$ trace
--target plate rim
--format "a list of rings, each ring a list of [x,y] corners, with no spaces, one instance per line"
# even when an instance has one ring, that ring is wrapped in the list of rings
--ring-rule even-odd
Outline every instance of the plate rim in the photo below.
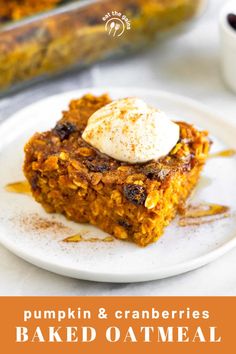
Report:
[[[0,243],[17,256],[34,265],[54,273],[83,280],[112,283],[123,283],[140,282],[161,279],[182,274],[203,266],[215,260],[236,246],[236,235],[230,240],[213,250],[195,258],[173,265],[151,271],[149,270],[145,272],[133,273],[101,272],[81,270],[69,265],[64,266],[49,260],[45,260],[39,256],[33,256],[27,252],[15,245],[6,238],[2,237],[0,233]],[[194,99],[173,93],[160,90],[131,87],[99,87],[85,88],[68,91],[50,96],[39,100],[23,108],[12,115],[4,121],[0,123],[0,153],[4,146],[1,142],[1,136],[4,136],[4,131],[7,131],[19,121],[26,111],[29,111],[41,104],[47,104],[47,102],[60,97],[82,95],[88,92],[96,93],[107,92],[111,94],[118,94],[123,91],[127,92],[129,90],[141,95],[161,97],[168,100],[172,100],[174,103],[186,106],[186,104],[196,111],[200,111],[204,114],[210,117],[210,125],[214,122],[222,126],[222,123],[235,132],[236,130],[236,124],[227,120],[212,109]],[[221,140],[226,140],[221,137]]]

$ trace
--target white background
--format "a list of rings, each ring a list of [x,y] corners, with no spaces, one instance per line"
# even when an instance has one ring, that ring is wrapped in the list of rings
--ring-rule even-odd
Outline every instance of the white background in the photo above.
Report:
[[[0,100],[0,121],[5,119],[19,109],[33,102],[50,95],[78,88],[97,86],[134,86],[165,90],[194,98],[217,111],[228,120],[236,120],[236,95],[227,90],[221,79],[219,63],[220,52],[218,26],[218,17],[220,9],[226,1],[223,0],[212,0],[205,14],[186,32],[178,36],[157,44],[147,51],[132,57],[107,63],[98,64],[88,70],[78,73],[74,73],[49,82],[40,84],[16,94]],[[47,272],[29,264],[15,256],[0,245],[0,295],[236,295],[236,248],[216,261],[200,269],[175,277],[162,280],[136,284],[109,284],[81,281],[63,277]]]

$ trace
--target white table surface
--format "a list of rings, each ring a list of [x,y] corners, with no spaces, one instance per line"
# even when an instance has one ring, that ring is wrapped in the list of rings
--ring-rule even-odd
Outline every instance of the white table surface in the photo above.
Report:
[[[107,63],[98,64],[90,69],[80,72],[67,75],[62,78],[40,84],[16,94],[0,100],[0,121],[8,117],[19,109],[33,102],[53,94],[84,87],[99,86],[133,86],[164,90],[191,97],[203,103],[216,110],[228,120],[236,120],[236,96],[227,90],[220,77],[219,60],[219,38],[217,21],[220,7],[224,4],[225,0],[211,0],[209,8],[202,18],[187,32],[169,40],[155,45],[149,50],[132,57]],[[20,259],[0,245],[0,295],[165,295],[236,295],[236,248],[212,263],[197,270],[178,276],[162,280],[143,283],[125,284],[111,284],[82,281],[56,275],[36,267]]]

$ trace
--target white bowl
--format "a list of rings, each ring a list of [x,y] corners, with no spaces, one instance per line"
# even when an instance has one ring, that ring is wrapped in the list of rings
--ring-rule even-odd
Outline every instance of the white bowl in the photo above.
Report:
[[[221,48],[221,62],[222,72],[223,78],[227,86],[236,93],[236,30],[233,29],[228,22],[227,17],[228,14],[233,13],[236,15],[236,0],[227,3],[223,8],[220,14],[220,21],[219,19],[220,26]]]

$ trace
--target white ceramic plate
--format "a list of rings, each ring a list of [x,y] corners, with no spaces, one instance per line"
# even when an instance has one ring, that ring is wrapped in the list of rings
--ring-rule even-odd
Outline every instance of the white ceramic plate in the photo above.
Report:
[[[82,225],[67,221],[63,216],[47,214],[30,196],[5,192],[4,186],[8,183],[25,179],[22,172],[23,154],[23,146],[30,136],[36,131],[41,131],[51,128],[60,117],[62,110],[67,108],[68,103],[72,98],[76,98],[87,92],[98,94],[105,92],[110,92],[112,98],[131,96],[137,96],[166,111],[172,119],[186,120],[210,131],[214,142],[212,151],[217,151],[227,147],[236,148],[236,127],[231,125],[198,103],[188,99],[167,93],[154,91],[126,88],[105,88],[101,89],[86,89],[62,94],[45,99],[25,108],[0,125],[0,240],[2,244],[17,255],[38,266],[56,273],[82,279],[110,282],[133,282],[164,278],[192,270],[214,260],[232,248],[236,245],[236,219],[233,215],[236,208],[236,158],[217,158],[209,160],[203,172],[201,181],[194,196],[194,201],[205,201],[227,205],[231,207],[232,217],[196,227],[179,227],[177,219],[172,222],[158,242],[145,248],[141,248],[133,244],[116,240],[109,243],[97,242],[63,243],[64,238],[78,232],[86,232],[86,237],[95,236],[99,238],[107,234],[89,225]],[[35,218],[41,218],[49,221],[48,227],[41,228],[33,226]],[[65,227],[50,227],[52,219],[56,223],[62,223]]]

